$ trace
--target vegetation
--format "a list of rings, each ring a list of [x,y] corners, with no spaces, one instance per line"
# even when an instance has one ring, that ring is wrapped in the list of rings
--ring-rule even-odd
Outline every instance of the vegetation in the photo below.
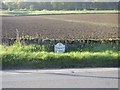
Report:
[[[29,15],[33,15],[50,14],[71,14],[75,13],[73,14],[84,13],[118,13],[119,9],[118,8],[118,2],[23,2],[18,0],[14,2],[6,2],[6,0],[4,0],[2,3],[2,10],[1,8],[2,12],[0,13],[0,17],[1,15],[4,16],[12,16]]]
[[[17,0],[13,2],[5,2],[8,0],[4,0],[2,3],[2,5],[3,9],[8,10],[13,10],[17,9],[21,10],[19,9],[26,10],[41,10],[45,9],[50,10],[118,10],[118,2],[23,2],[19,0]]]
[[[105,13],[109,14],[110,13],[118,13],[118,11],[116,10],[62,10],[56,11],[57,10],[48,11],[50,10],[45,10],[37,11],[39,10],[34,11],[26,10],[28,11],[16,10],[11,10],[13,11],[7,10],[3,10],[0,12],[0,16],[19,16],[32,15],[52,15],[56,14],[54,15],[59,14],[83,14],[94,13],[98,13],[96,14],[103,13],[101,14]]]
[[[0,48],[1,49],[0,54],[2,57],[2,59],[3,69],[10,68],[72,68],[77,67],[75,68],[82,67],[117,67],[118,65],[118,46],[116,45],[113,46],[108,44],[103,45],[99,46],[99,44],[95,46],[89,46],[87,45],[81,49],[77,49],[70,52],[62,53],[64,54],[59,53],[49,52],[47,48],[44,46],[37,45],[33,46],[34,45],[27,45],[15,44],[11,46],[5,46],[1,45]]]
[[[23,45],[19,43],[16,43],[16,44],[9,46],[0,45],[0,56],[2,57],[1,61],[2,63],[3,69],[14,68],[66,68],[93,67],[118,67],[119,62],[118,59],[119,57],[118,52],[119,52],[117,44],[104,44],[106,43],[100,44],[93,44],[89,45],[85,44],[85,46],[80,48],[69,48],[69,50],[64,53],[55,53],[45,46],[41,45]],[[118,6],[118,2],[22,2],[18,0],[14,2],[6,2],[6,0],[2,1],[2,6],[0,15],[5,16],[11,16],[31,15],[52,14],[68,14],[87,13],[118,13],[119,9]],[[42,30],[46,30],[47,34],[47,36],[50,35],[54,36],[54,35],[58,35],[57,33],[53,35],[53,34],[49,34],[50,30],[53,32],[53,28],[51,30],[50,25],[49,27],[50,23],[47,22],[55,20],[57,20],[52,23],[51,22],[52,26],[53,27],[54,22],[56,27],[57,27],[58,24],[55,23],[59,22],[61,20],[65,22],[59,25],[63,25],[61,26],[66,28],[62,29],[65,31],[68,26],[66,22],[72,22],[72,23],[69,24],[69,29],[73,28],[71,34],[73,35],[68,35],[67,37],[68,39],[68,36],[73,36],[73,39],[78,36],[79,37],[82,35],[78,35],[78,29],[80,25],[80,27],[84,33],[82,33],[83,37],[82,38],[86,37],[91,38],[90,35],[95,35],[96,38],[98,38],[98,34],[102,32],[101,36],[102,35],[105,34],[105,36],[110,35],[110,37],[113,37],[117,35],[116,30],[118,30],[117,25],[113,26],[114,18],[114,17],[109,19],[112,21],[112,24],[96,23],[102,20],[96,16],[96,18],[99,20],[95,22],[90,22],[91,18],[89,14],[89,19],[85,17],[85,21],[80,19],[80,21],[76,21],[79,19],[77,17],[76,20],[71,19],[73,16],[67,19],[63,19],[48,17],[43,17],[50,20],[45,20],[40,18],[40,17],[34,20],[37,22],[32,22],[34,18],[30,19],[23,17],[25,19],[20,19],[22,23],[17,24],[19,23],[16,22],[20,22],[15,19],[19,17],[15,17],[10,21],[6,19],[7,21],[4,21],[4,16],[3,18],[3,22],[4,22],[3,27],[3,36],[4,34],[6,38],[7,37],[6,35],[10,34],[16,37],[14,33],[14,28],[18,27],[23,28],[23,32],[25,28],[26,33],[30,32],[31,34],[35,33],[39,34],[38,30],[42,35],[44,31],[41,32],[40,27]],[[75,23],[80,23],[76,29],[74,32],[75,27],[73,25],[73,21]],[[91,34],[87,33],[86,35],[86,32],[93,32],[93,31],[95,32]],[[41,26],[43,26],[43,28],[45,24],[45,26],[46,27],[42,29]],[[109,30],[109,33],[106,33],[106,30]],[[12,27],[11,31],[8,29]],[[62,31],[62,30],[58,28],[58,30]],[[13,34],[11,34],[11,33],[13,29]],[[34,28],[31,26],[34,25]],[[29,31],[32,30],[32,33]],[[20,30],[22,29],[17,28]],[[87,29],[88,27],[89,31]],[[64,38],[63,35],[62,38]],[[102,38],[104,38],[103,35]],[[104,21],[103,17],[102,18]],[[7,22],[9,23],[4,23]],[[60,39],[61,35],[59,38]]]

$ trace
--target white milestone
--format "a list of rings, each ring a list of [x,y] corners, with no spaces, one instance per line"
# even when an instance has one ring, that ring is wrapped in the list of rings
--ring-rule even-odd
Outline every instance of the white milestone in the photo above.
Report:
[[[64,53],[65,51],[65,45],[61,43],[57,43],[54,47],[54,51],[58,53]]]

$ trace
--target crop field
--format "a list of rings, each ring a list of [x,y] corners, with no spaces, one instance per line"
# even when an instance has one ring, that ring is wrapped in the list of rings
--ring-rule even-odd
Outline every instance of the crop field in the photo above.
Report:
[[[118,36],[118,14],[70,14],[68,15],[49,15],[31,16],[22,16],[6,17],[2,17],[2,35],[5,36],[12,38],[15,38],[16,36],[16,29],[18,29],[20,36],[26,35],[30,35],[31,36],[36,37],[36,35],[39,35],[44,38],[55,39],[116,39]]]

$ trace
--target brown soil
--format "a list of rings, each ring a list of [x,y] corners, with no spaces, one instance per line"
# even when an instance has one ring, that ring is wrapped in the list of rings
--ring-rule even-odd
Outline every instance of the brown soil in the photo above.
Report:
[[[33,16],[27,16],[9,17],[2,17],[2,32],[3,36],[8,36],[14,38],[16,37],[16,29],[18,29],[21,36],[24,35],[29,35],[34,37],[38,34],[45,38],[54,39],[95,39],[112,38],[117,38],[118,36],[118,14],[77,14],[75,15],[51,15]]]

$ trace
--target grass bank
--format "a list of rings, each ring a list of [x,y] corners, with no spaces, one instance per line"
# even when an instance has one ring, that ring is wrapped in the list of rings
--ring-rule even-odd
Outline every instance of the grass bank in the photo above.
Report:
[[[99,13],[103,14],[116,13],[118,13],[118,11],[116,10],[58,10],[60,11],[52,10],[53,11],[46,10],[36,11],[32,11],[26,10],[28,11],[16,10],[11,11],[7,10],[1,10],[0,12],[0,16],[28,16],[26,15],[30,16],[33,15],[31,16],[36,15],[55,15],[59,14],[57,15],[62,14],[88,14],[92,13],[96,14],[94,13],[101,14]]]
[[[0,47],[1,51],[0,52],[0,56],[2,56],[2,61],[3,69],[12,68],[72,68],[89,67],[117,67],[119,62],[118,59],[118,48],[117,46],[107,45],[96,45],[96,47],[90,46],[85,46],[84,48],[75,50],[61,54],[48,51],[47,52],[47,48],[44,46],[35,45],[37,46],[28,45],[24,45],[16,44],[15,45],[9,46],[5,46],[1,45]]]

